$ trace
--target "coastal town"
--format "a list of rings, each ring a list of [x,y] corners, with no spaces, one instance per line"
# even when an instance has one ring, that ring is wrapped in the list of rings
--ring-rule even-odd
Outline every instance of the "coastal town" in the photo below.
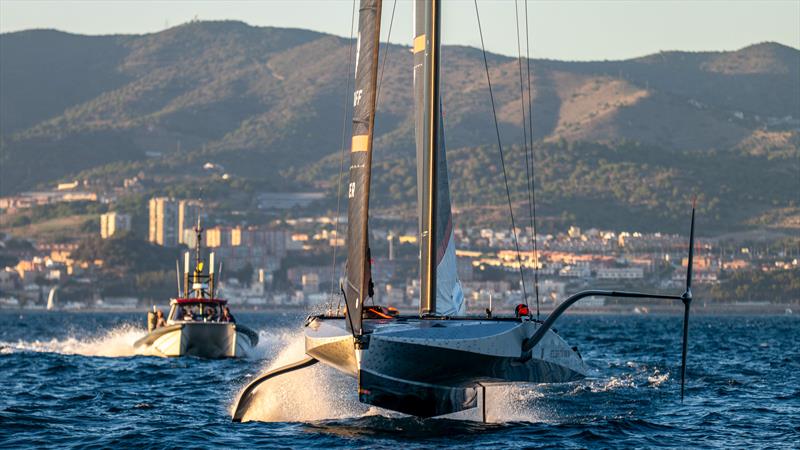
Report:
[[[216,214],[215,206],[196,199],[155,196],[146,199],[144,211],[122,212],[116,198],[138,192],[142,185],[136,177],[126,180],[119,189],[99,193],[87,182],[59,183],[53,191],[30,192],[0,199],[6,231],[0,243],[5,266],[0,273],[0,308],[85,310],[122,309],[132,310],[167,301],[176,278],[169,268],[182,252],[195,246],[195,226],[203,227],[207,246],[224,263],[220,291],[233,304],[243,308],[339,308],[339,279],[344,266],[346,215],[331,213],[308,214],[310,205],[324,197],[324,193],[263,193],[256,196],[263,223],[238,220],[235,213]],[[532,228],[467,227],[455,229],[458,273],[469,311],[482,312],[489,308],[506,311],[520,303],[536,303],[548,311],[570,294],[588,286],[632,288],[649,284],[665,290],[680,287],[686,271],[687,236],[630,230],[603,230],[573,226],[551,233],[534,235]],[[416,222],[389,216],[376,218],[370,230],[372,276],[376,287],[373,302],[406,310],[415,308],[419,290]],[[737,273],[779,273],[797,270],[800,251],[797,246],[767,242],[742,245],[717,238],[700,238],[696,247],[695,276],[699,289],[712,294]],[[81,240],[18,237],[12,231],[24,228],[32,210],[57,208],[75,204],[97,212],[79,226],[89,235]],[[141,279],[154,278],[155,289],[141,290],[136,285],[107,282],[109,278],[125,279],[101,253],[93,256],[85,248],[119,241],[127,244],[115,257],[126,258],[159,248],[170,258],[164,267],[127,267],[129,273]],[[598,298],[582,303],[587,308],[614,307],[608,300]],[[736,298],[728,302],[765,303],[761,298]],[[653,306],[624,304],[626,310],[647,311]],[[718,293],[707,297],[707,302],[726,302]],[[771,302],[791,304],[799,299],[778,298]]]

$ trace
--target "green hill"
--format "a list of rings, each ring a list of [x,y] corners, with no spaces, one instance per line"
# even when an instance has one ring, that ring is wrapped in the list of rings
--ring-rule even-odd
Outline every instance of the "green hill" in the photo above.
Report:
[[[0,34],[0,194],[6,195],[78,176],[114,186],[133,174],[143,174],[156,188],[189,179],[208,161],[220,164],[237,180],[249,180],[263,189],[335,189],[349,43],[346,39],[304,30],[253,27],[237,22],[193,22],[150,35],[78,36],[47,29]],[[709,229],[724,230],[755,226],[782,226],[798,217],[797,192],[800,187],[800,50],[773,43],[761,43],[732,52],[666,52],[624,61],[570,62],[533,59],[534,122],[540,194],[544,214],[603,226],[634,218],[635,225],[652,229],[670,227],[694,191],[703,194]],[[478,206],[503,205],[497,151],[480,50],[449,45],[443,49],[445,125],[457,208],[467,213]],[[411,55],[405,47],[391,45],[381,90],[376,128],[376,205],[411,210],[414,196]],[[510,154],[515,202],[525,199],[517,60],[489,54],[503,141]]]

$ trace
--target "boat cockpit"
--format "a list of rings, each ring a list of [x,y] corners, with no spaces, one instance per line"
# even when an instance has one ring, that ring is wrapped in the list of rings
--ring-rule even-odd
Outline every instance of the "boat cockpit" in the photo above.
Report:
[[[219,299],[174,299],[171,303],[170,311],[168,317],[168,323],[201,322],[231,322],[230,317],[225,316],[224,310],[227,301]]]

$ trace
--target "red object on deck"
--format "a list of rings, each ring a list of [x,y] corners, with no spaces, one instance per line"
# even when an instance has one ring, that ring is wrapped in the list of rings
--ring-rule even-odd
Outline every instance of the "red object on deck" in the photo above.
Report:
[[[530,311],[527,305],[523,304],[518,304],[515,309],[515,313],[517,318],[530,315]]]
[[[223,305],[227,304],[227,300],[216,298],[176,298],[175,300],[177,304],[212,304]]]

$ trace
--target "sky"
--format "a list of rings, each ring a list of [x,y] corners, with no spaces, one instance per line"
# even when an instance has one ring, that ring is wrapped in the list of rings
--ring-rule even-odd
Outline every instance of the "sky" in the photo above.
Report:
[[[626,0],[527,0],[532,57],[568,60],[627,59],[666,50],[703,51],[710,50],[735,50],[754,43],[772,41],[800,49],[800,0]],[[352,0],[187,0],[171,1],[149,0],[132,1],[128,0],[0,0],[0,33],[36,28],[51,28],[79,34],[139,34],[155,32],[193,20],[239,20],[255,26],[304,28],[347,37],[350,33]],[[506,55],[517,55],[514,0],[478,0],[487,50]],[[473,0],[443,0],[443,44],[480,46]],[[383,41],[387,37],[392,8],[397,2],[390,40],[394,43],[410,44],[412,36],[412,8],[410,0],[383,0]],[[516,0],[519,10],[524,53],[524,0]]]

